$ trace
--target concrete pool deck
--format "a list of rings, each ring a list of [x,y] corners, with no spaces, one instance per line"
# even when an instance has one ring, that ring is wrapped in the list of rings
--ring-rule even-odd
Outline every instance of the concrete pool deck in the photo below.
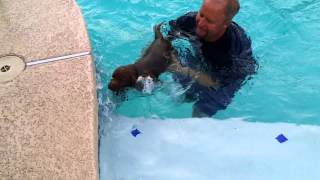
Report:
[[[12,1],[8,0],[0,0],[0,96],[0,179],[99,179],[98,156],[98,126],[95,72],[94,63],[90,53],[91,49],[84,21],[79,8],[74,0],[49,1],[31,0]],[[22,72],[15,72],[16,64],[8,58],[10,56],[23,60],[26,64]],[[12,79],[3,81],[1,80],[9,77],[11,71],[16,73]],[[65,57],[65,56],[75,54],[75,57]],[[64,57],[59,59],[54,57]]]

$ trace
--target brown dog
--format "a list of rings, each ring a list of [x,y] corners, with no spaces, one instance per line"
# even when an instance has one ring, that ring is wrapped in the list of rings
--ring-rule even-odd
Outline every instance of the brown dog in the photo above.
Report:
[[[141,91],[141,85],[137,85],[137,80],[139,76],[147,77],[148,76],[152,77],[153,80],[158,80],[159,75],[164,72],[171,63],[171,53],[173,49],[169,40],[164,39],[160,31],[160,25],[155,27],[155,39],[152,43],[147,49],[141,58],[133,64],[131,64],[117,68],[112,75],[112,78],[108,86],[109,89],[115,92],[120,92],[129,87],[134,87]]]

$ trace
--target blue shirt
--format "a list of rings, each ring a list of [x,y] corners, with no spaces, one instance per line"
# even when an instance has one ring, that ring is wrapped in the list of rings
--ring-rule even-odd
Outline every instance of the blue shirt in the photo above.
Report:
[[[204,87],[185,76],[177,75],[174,78],[185,87],[189,87],[185,94],[187,98],[196,101],[195,106],[201,111],[210,116],[216,113],[218,110],[225,109],[231,101],[235,94],[249,77],[255,73],[257,68],[257,63],[252,53],[251,44],[251,40],[240,26],[234,22],[230,24],[223,36],[214,42],[206,42],[196,37],[196,16],[197,12],[191,12],[169,22],[170,29],[168,34],[176,38],[183,37],[187,37],[193,48],[193,53],[189,52],[187,56],[180,58],[181,64],[196,70],[208,73],[212,78],[220,80],[220,87],[217,89]]]
[[[191,42],[200,55],[196,58],[190,56],[184,61],[187,61],[187,65],[198,70],[205,71],[213,76],[214,78],[219,79],[222,85],[227,85],[236,81],[240,81],[243,82],[248,76],[253,74],[256,72],[257,64],[252,54],[251,41],[242,28],[233,21],[227,29],[223,36],[215,42],[207,42],[196,38],[196,16],[197,12],[191,12],[176,19],[169,22],[171,29],[169,33],[175,37],[177,32],[182,32],[195,37]]]

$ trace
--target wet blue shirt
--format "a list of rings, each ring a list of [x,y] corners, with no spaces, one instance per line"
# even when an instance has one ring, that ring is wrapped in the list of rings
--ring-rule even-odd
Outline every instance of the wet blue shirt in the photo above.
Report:
[[[225,109],[232,99],[234,95],[247,79],[256,72],[257,64],[253,56],[251,46],[251,41],[242,28],[234,22],[228,27],[225,33],[221,38],[214,42],[207,42],[197,38],[196,33],[196,16],[197,12],[191,12],[176,19],[169,22],[170,28],[169,34],[178,38],[182,36],[188,37],[196,55],[190,55],[180,58],[182,64],[196,70],[205,72],[211,75],[213,79],[218,79],[221,85],[219,89],[216,89],[204,87],[193,81],[187,77],[176,75],[175,79],[188,89],[185,96],[196,101],[195,106],[201,111],[211,116],[221,109]]]

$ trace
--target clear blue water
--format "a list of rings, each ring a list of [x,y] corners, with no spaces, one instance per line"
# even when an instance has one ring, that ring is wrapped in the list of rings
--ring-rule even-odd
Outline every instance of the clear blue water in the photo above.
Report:
[[[236,16],[235,21],[242,25],[252,39],[254,53],[260,65],[258,72],[237,94],[226,110],[218,112],[214,117],[220,119],[224,119],[232,117],[244,117],[251,121],[274,122],[287,122],[301,124],[320,124],[320,66],[318,62],[320,55],[320,15],[320,0],[242,0],[240,13]],[[114,69],[121,65],[132,63],[140,56],[141,52],[153,39],[153,25],[179,16],[189,11],[198,10],[202,1],[198,0],[180,1],[180,0],[77,0],[85,17],[96,62],[99,100],[100,108],[100,117],[108,111],[112,110],[112,113],[133,117],[183,118],[191,116],[191,104],[179,102],[179,89],[171,79],[169,74],[164,74],[161,78],[163,83],[152,95],[146,96],[133,91],[128,94],[128,101],[123,102],[118,108],[113,109],[112,95],[107,88],[107,84]]]

